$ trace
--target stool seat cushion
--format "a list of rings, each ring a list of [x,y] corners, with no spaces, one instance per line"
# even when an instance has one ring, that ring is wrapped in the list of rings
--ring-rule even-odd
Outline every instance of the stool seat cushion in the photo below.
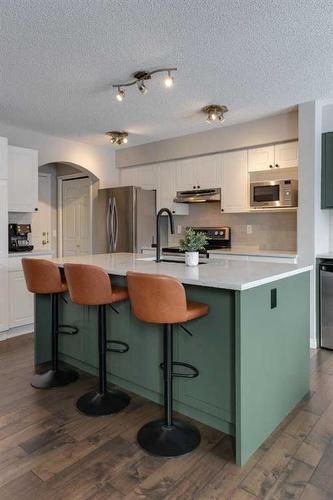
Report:
[[[69,263],[64,265],[66,279],[67,281],[69,292],[72,302],[83,305],[105,305],[127,299],[128,295],[127,288],[117,286],[113,286],[109,275],[101,268],[97,266],[84,264],[73,264]]]
[[[128,299],[129,298],[128,289],[125,287],[118,286],[114,285],[112,285],[112,293],[111,295],[112,303],[117,302],[123,301]]]
[[[175,278],[163,275],[156,275],[144,273],[128,272],[127,277],[128,289],[133,313],[139,319],[148,323],[163,324],[169,324],[184,323],[191,320],[208,314],[208,306],[202,303],[187,301],[186,296],[185,289],[181,282]]]
[[[202,317],[208,315],[208,311],[209,309],[207,304],[198,302],[191,301],[187,301],[187,317],[185,321],[190,321],[194,319]]]
[[[67,285],[65,280],[56,264],[45,259],[26,258],[22,258],[22,264],[27,287],[30,292],[37,294],[45,294],[62,293],[67,291]]]

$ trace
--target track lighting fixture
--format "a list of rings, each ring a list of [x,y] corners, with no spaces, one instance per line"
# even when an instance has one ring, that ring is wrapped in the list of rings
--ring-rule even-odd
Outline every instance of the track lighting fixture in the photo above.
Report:
[[[209,123],[213,123],[217,121],[217,120],[221,123],[223,123],[225,119],[224,115],[227,111],[228,113],[228,108],[224,105],[209,105],[203,108],[202,107],[202,112],[206,114],[207,114],[207,116],[206,121]]]
[[[168,71],[168,75],[166,77],[164,81],[164,83],[167,88],[171,88],[173,86],[173,82],[174,78],[171,75],[170,71]]]
[[[146,94],[148,90],[146,86],[143,81],[143,80],[139,81],[138,80],[137,85],[138,89],[141,94],[141,95],[145,95]]]
[[[125,97],[125,92],[123,87],[127,87],[131,86],[136,85],[140,93],[144,95],[149,91],[145,83],[146,81],[151,79],[152,75],[163,72],[168,73],[164,80],[165,88],[171,88],[174,82],[174,78],[171,76],[171,72],[177,71],[177,68],[163,68],[151,71],[139,71],[133,74],[133,79],[127,82],[114,84],[112,87],[117,89],[116,98],[121,103]]]
[[[118,87],[118,90],[116,95],[116,99],[120,102],[122,102],[124,98],[125,94],[124,90],[120,87]]]
[[[110,132],[106,132],[106,134],[110,139],[111,144],[116,144],[118,145],[127,144],[128,140],[128,134],[127,132],[113,131],[108,131]]]

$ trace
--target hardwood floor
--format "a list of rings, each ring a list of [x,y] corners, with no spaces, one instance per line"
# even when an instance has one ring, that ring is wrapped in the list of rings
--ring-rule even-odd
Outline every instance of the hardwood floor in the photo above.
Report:
[[[160,414],[160,407],[135,395],[126,411],[114,416],[94,418],[79,414],[74,404],[76,399],[95,384],[93,377],[83,374],[78,382],[67,387],[45,391],[33,389],[29,384],[33,363],[32,336],[23,336],[0,343],[0,500],[31,499],[102,499],[151,500],[230,499],[239,500],[262,499],[281,499],[322,500],[333,499],[333,351],[312,351],[311,356],[311,392],[268,439],[242,469],[234,464],[232,440],[228,436],[198,423],[202,435],[201,445],[195,452],[181,459],[169,460],[147,456],[136,444],[136,432],[141,425]]]

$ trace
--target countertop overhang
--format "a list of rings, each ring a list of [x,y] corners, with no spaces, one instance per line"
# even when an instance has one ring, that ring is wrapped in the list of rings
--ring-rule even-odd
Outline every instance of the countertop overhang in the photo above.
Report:
[[[182,263],[164,262],[157,263],[153,258],[133,253],[115,253],[113,254],[100,254],[48,259],[62,267],[65,263],[76,263],[100,266],[109,274],[124,276],[129,271],[166,275],[174,277],[184,284],[225,289],[244,290],[252,288],[312,270],[313,265],[307,265],[261,262],[253,262],[245,260],[231,260],[227,259],[206,261],[207,263],[194,267],[189,267]]]

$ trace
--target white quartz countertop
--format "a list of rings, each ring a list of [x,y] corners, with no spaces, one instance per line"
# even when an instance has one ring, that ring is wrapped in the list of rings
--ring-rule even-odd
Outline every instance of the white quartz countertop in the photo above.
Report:
[[[14,252],[10,252],[8,253],[8,257],[20,257],[24,256],[27,257],[32,256],[36,256],[51,255],[52,253],[49,249],[48,251],[44,250],[31,250],[33,251]]]
[[[125,275],[128,271],[132,271],[173,276],[185,284],[237,290],[243,290],[248,289],[311,270],[313,266],[303,266],[296,264],[273,263],[265,262],[238,261],[227,259],[208,261],[204,264],[194,267],[187,267],[184,263],[166,262],[156,263],[153,257],[145,257],[141,254],[125,253],[117,253],[113,254],[101,254],[49,259],[61,266],[65,263],[73,263],[90,264],[102,267],[108,274]]]

